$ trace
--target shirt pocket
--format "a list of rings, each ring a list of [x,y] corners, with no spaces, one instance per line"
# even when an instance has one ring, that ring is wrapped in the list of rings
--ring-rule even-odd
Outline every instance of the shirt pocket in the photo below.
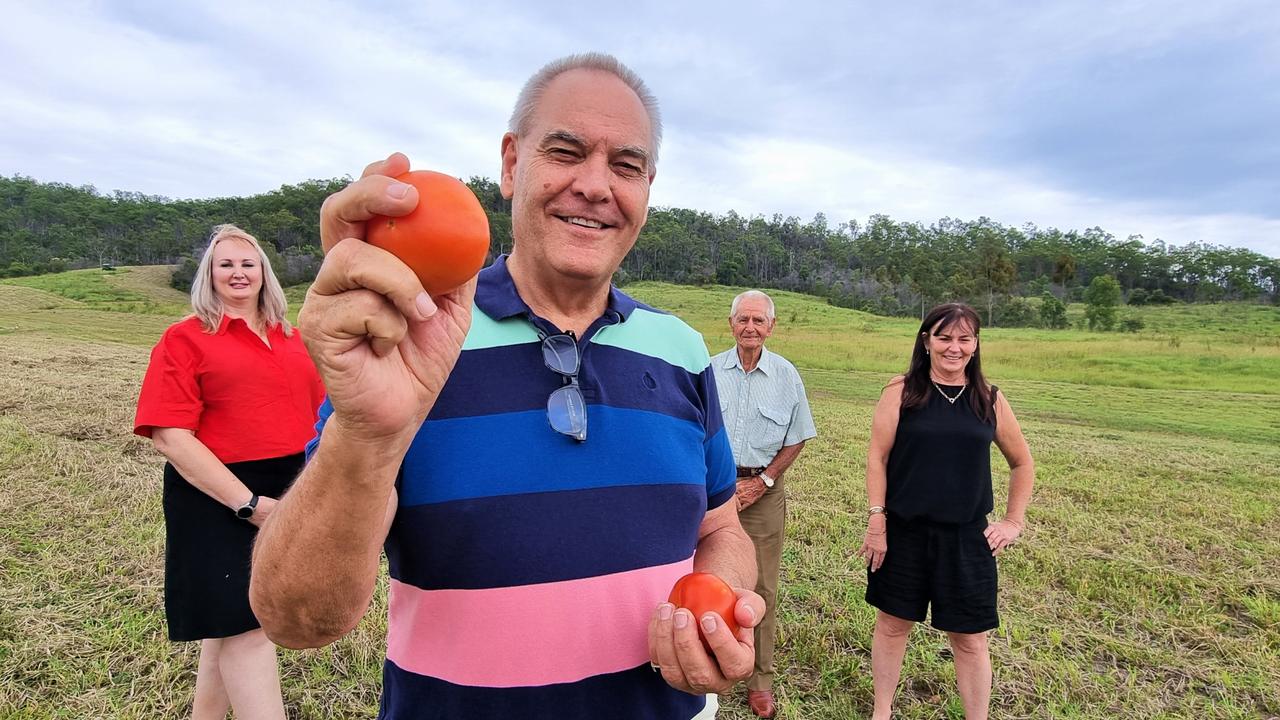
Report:
[[[750,444],[757,449],[772,453],[781,448],[790,422],[790,414],[777,407],[758,406],[758,412],[761,417],[756,424],[758,431]]]

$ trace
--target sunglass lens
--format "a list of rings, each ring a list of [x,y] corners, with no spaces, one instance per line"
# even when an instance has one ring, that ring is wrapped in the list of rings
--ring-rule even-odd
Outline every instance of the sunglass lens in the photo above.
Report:
[[[566,375],[575,375],[579,369],[579,356],[577,344],[574,340],[566,335],[554,335],[544,339],[542,346],[544,361],[549,368],[556,372]]]
[[[586,412],[584,399],[578,387],[574,386],[565,386],[553,392],[548,399],[547,408],[548,418],[553,429],[563,434],[571,436],[578,440],[585,440],[586,434]]]

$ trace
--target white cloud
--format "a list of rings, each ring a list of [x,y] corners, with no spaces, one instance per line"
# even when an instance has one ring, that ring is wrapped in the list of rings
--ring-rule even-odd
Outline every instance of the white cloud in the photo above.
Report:
[[[828,217],[833,224],[879,212],[904,221],[987,215],[1003,223],[1077,228],[1098,225],[1120,237],[1135,233],[1176,243],[1204,240],[1280,253],[1279,220],[1239,211],[1246,186],[1257,196],[1270,188],[1265,161],[1253,176],[1232,180],[1233,165],[1208,174],[1205,152],[1158,166],[1174,169],[1167,181],[1110,188],[1100,183],[1119,173],[1064,163],[1093,139],[1068,119],[1037,117],[1034,102],[1055,88],[1081,87],[1080,73],[1160,54],[1182,43],[1253,47],[1258,59],[1275,59],[1277,46],[1256,41],[1280,23],[1264,0],[1233,0],[1158,8],[1139,0],[960,6],[942,2],[902,7],[798,1],[784,6],[656,3],[618,8],[571,2],[555,11],[503,0],[372,5],[334,0],[294,3],[143,4],[55,0],[49,3],[5,3],[0,53],[0,173],[179,197],[252,194],[306,179],[350,175],[394,149],[408,153],[416,165],[465,176],[498,174],[498,144],[519,85],[541,62],[572,51],[611,50],[644,74],[663,102],[668,132],[653,202],[712,211]],[[1232,105],[1178,119],[1253,118],[1260,128],[1277,112],[1276,92],[1261,86]],[[1211,179],[1212,194],[1180,181],[1179,175]],[[1230,138],[1232,125],[1199,128],[1214,139]],[[1084,166],[1107,154],[1100,142]],[[1141,153],[1124,170],[1144,167]],[[1111,90],[1126,91],[1117,72]]]
[[[1044,183],[1042,179],[1015,175],[1001,169],[951,165],[928,159],[852,146],[828,146],[797,138],[761,137],[686,140],[674,137],[652,194],[654,205],[691,208],[723,213],[733,209],[743,215],[795,215],[805,222],[821,211],[833,225],[850,220],[864,221],[870,214],[885,214],[894,219],[929,224],[946,216],[969,220],[984,216],[1016,228],[1030,222],[1039,226],[1083,230],[1098,225],[1119,238],[1139,233],[1148,241],[1159,239],[1175,244],[1200,241],[1246,247],[1280,257],[1280,220],[1239,214],[1191,215],[1140,203],[1114,201],[1072,193]],[[706,182],[704,178],[724,178],[719,182]]]

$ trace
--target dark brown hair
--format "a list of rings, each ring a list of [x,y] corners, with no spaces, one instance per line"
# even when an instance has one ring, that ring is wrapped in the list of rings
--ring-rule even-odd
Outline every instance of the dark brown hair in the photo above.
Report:
[[[927,351],[926,338],[959,325],[968,325],[977,341],[981,325],[979,316],[973,308],[963,303],[946,303],[934,307],[925,316],[916,337],[909,368],[905,374],[901,408],[912,409],[924,407],[931,393],[936,391],[930,376],[931,363]],[[965,368],[968,404],[977,417],[990,424],[995,424],[995,391],[986,380],[981,370],[980,355],[981,342],[977,342],[973,354]]]

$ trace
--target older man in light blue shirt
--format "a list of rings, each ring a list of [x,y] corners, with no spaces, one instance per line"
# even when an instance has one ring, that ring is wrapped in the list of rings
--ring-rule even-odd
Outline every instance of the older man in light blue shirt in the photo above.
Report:
[[[739,476],[736,496],[742,525],[754,541],[759,572],[756,590],[766,601],[766,615],[755,631],[756,661],[753,675],[748,682],[748,705],[759,717],[772,718],[778,709],[771,689],[776,671],[773,658],[776,633],[776,599],[785,520],[784,474],[799,454],[807,440],[817,435],[801,378],[793,364],[763,347],[776,323],[774,304],[767,294],[752,290],[736,296],[731,307],[730,322],[736,346],[714,357],[711,362],[717,385],[721,408]]]

